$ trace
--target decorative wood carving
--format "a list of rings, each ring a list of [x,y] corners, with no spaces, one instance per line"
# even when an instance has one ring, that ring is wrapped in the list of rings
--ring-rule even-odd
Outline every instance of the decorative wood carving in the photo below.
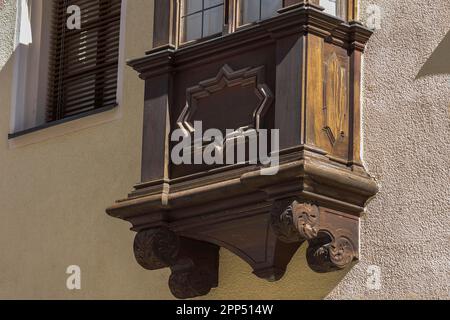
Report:
[[[332,145],[334,146],[337,140],[345,136],[345,122],[348,121],[347,112],[347,70],[341,66],[341,63],[334,51],[325,63],[324,90],[324,106],[325,120],[324,129]]]
[[[309,203],[300,203],[296,200],[287,200],[276,201],[272,215],[272,225],[278,237],[283,241],[288,243],[295,242],[300,242],[317,237],[318,231],[318,222],[320,214],[317,206]]]
[[[322,218],[318,205],[306,202],[301,203],[297,200],[289,199],[277,202],[274,206],[274,210],[272,214],[272,226],[280,240],[288,243],[308,241],[307,258],[308,263],[313,270],[319,272],[328,272],[345,268],[357,257],[355,244],[358,240],[354,235],[346,236],[342,234],[339,225],[331,224],[326,222],[328,213],[322,214]]]
[[[343,269],[359,258],[359,221],[366,204],[379,190],[362,165],[360,157],[360,89],[362,52],[372,32],[356,22],[347,22],[323,13],[323,8],[306,1],[286,0],[277,17],[257,23],[236,33],[177,49],[169,30],[164,30],[155,38],[160,47],[129,63],[146,82],[144,116],[142,180],[126,198],[107,209],[107,214],[130,222],[137,233],[134,249],[137,261],[145,268],[151,270],[168,267],[173,271],[168,285],[176,297],[187,298],[206,294],[217,285],[218,247],[226,248],[248,263],[256,276],[272,281],[280,279],[298,248],[308,242],[307,260],[310,267],[319,273]],[[173,164],[169,156],[171,150],[170,133],[181,126],[192,134],[192,123],[195,119],[220,129],[279,129],[279,150],[272,149],[272,155],[280,158],[277,173],[272,176],[261,175],[262,165],[247,163],[217,167]],[[174,22],[163,15],[157,19],[165,28]],[[156,5],[170,7],[169,1],[156,1]],[[220,117],[213,118],[212,110],[220,110]]]
[[[201,121],[205,123],[204,130],[211,128],[226,129],[236,129],[236,131],[244,131],[251,128],[260,129],[262,120],[273,101],[273,95],[269,87],[265,82],[264,66],[253,68],[248,67],[235,72],[229,65],[225,64],[220,70],[215,78],[202,81],[196,86],[187,89],[187,102],[185,107],[181,113],[177,122],[179,127],[187,132],[194,133],[193,121]],[[235,118],[230,119],[235,123],[221,122],[221,116],[231,112],[238,113]],[[226,101],[220,93],[229,88],[238,88],[234,91],[230,91],[226,97],[231,99],[231,101]],[[234,101],[232,96],[236,96],[240,101]],[[208,110],[199,111],[200,106]],[[216,119],[210,115],[216,113]],[[215,95],[219,96],[214,100]]]
[[[320,237],[313,239],[309,241],[309,246],[307,250],[307,260],[310,267],[315,271],[321,273],[347,268],[357,256],[355,246],[352,241],[344,236],[338,236],[337,238],[333,238],[329,235],[325,233]]]
[[[173,232],[165,228],[158,228],[140,231],[135,238],[134,247],[134,251],[137,262],[144,268],[150,270],[155,270],[167,267],[170,267],[172,271],[169,281],[169,286],[175,297],[182,299],[191,298],[208,294],[210,290],[218,285],[218,247],[211,244],[190,239],[181,239]]]

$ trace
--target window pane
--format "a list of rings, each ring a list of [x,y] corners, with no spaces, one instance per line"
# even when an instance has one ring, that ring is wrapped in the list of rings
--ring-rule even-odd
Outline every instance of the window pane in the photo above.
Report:
[[[240,12],[240,19],[239,24],[243,25],[272,17],[273,17],[282,6],[282,0],[240,0],[239,4]]]
[[[224,0],[204,0],[204,8],[207,9],[211,7],[216,6],[223,4]]]
[[[347,14],[347,1],[345,0],[320,0],[320,5],[325,8],[325,12],[329,14],[343,18],[345,18]]]
[[[198,13],[182,18],[183,37],[182,42],[186,42],[198,39],[202,37],[202,13]]]
[[[204,13],[204,24],[203,37],[205,37],[219,33],[223,32],[223,13],[224,15],[223,9],[224,11],[223,6],[219,6],[211,9],[206,10]]]
[[[183,13],[181,19],[181,42],[186,42],[203,38],[212,35],[220,33],[223,31],[224,19],[224,0],[185,0],[183,3]]]
[[[243,25],[254,22],[258,21],[260,17],[259,18],[260,10],[260,1],[258,0],[241,0],[240,3],[241,15],[241,19],[240,24]]]
[[[183,7],[183,16],[197,12],[202,10],[202,0],[186,0]]]
[[[282,0],[262,0],[261,3],[262,3],[261,12],[261,19],[266,19],[274,16],[277,12],[282,6]]]
[[[336,15],[337,13],[337,11],[336,0],[320,0],[320,5],[325,8],[325,12],[332,15]]]

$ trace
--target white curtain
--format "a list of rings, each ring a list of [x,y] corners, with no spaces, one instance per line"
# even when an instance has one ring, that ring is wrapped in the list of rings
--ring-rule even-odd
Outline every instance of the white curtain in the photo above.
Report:
[[[17,44],[21,44],[28,45],[32,43],[32,32],[30,16],[30,8],[28,0],[17,0],[18,24],[17,22],[18,31],[17,29],[18,39]]]
[[[320,0],[320,5],[325,8],[325,12],[332,15],[337,15],[337,0]]]

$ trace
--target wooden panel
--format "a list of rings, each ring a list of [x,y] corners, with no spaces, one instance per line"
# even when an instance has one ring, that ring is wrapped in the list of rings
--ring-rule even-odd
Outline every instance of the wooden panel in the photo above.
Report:
[[[349,131],[348,86],[349,72],[347,51],[341,48],[329,44],[325,44],[324,49],[324,89],[323,94],[324,98],[322,111],[324,122],[322,128],[322,135],[326,135],[328,139],[328,144],[326,148],[330,154],[346,161],[348,151]]]
[[[294,35],[279,40],[277,43],[277,67],[276,106],[275,127],[280,130],[280,149],[288,148],[294,146],[302,144],[304,140],[304,134],[302,130],[304,127],[301,123],[304,118],[303,114],[304,106],[304,100],[303,87],[305,82],[304,77],[304,64],[303,60],[304,54],[304,46],[305,36]]]
[[[147,146],[142,150],[142,172],[141,181],[145,182],[167,178],[167,166],[168,158],[167,154],[168,142],[170,96],[171,76],[166,74],[146,81],[144,112],[143,137],[143,145]]]
[[[354,50],[351,55],[350,60],[350,97],[349,101],[350,117],[350,137],[349,160],[354,164],[362,167],[360,143],[361,127],[360,93],[361,89],[361,64],[362,54],[360,51]]]
[[[265,82],[265,69],[263,65],[255,68],[250,67],[235,71],[226,64],[220,70],[216,77],[209,79],[203,81],[196,86],[187,89],[187,98],[186,105],[177,123],[182,125],[182,129],[192,131],[194,121],[201,121],[203,125],[203,130],[214,129],[220,129],[225,136],[226,129],[241,129],[245,130],[249,128],[259,129],[264,117],[273,101],[273,94]]]
[[[307,143],[313,145],[325,151],[331,156],[340,161],[348,161],[349,124],[348,93],[349,70],[349,61],[346,50],[324,42],[322,38],[312,35],[308,35],[307,65],[306,116],[306,125]]]
[[[324,148],[326,150],[331,152],[330,148],[325,148],[329,145],[328,138],[323,133],[324,114],[323,113],[323,84],[324,66],[323,62],[324,50],[324,40],[317,36],[311,34],[307,36],[307,55],[306,59],[307,63],[306,104],[306,142],[309,144]]]
[[[179,71],[176,75],[174,83],[174,103],[171,109],[172,118],[171,123],[172,130],[179,127],[180,116],[182,116],[190,99],[189,92],[200,85],[207,88],[209,83],[213,83],[225,66],[235,73],[245,72],[250,73],[254,70],[259,70],[258,80],[246,79],[253,83],[251,92],[245,86],[226,88],[198,101],[197,105],[201,113],[195,113],[189,118],[189,122],[196,120],[205,120],[203,132],[210,127],[215,127],[219,129],[236,129],[250,125],[256,126],[256,119],[248,123],[249,117],[244,119],[238,118],[247,112],[248,116],[250,109],[254,110],[261,102],[260,98],[254,99],[255,91],[255,84],[267,86],[268,91],[276,96],[275,81],[275,46],[271,44],[238,55],[230,56],[205,64],[195,65]],[[209,166],[205,165],[176,165],[170,164],[170,177],[175,178],[205,171],[226,165]],[[260,121],[259,128],[271,129],[274,125],[274,103],[270,100],[270,104]],[[214,112],[215,107],[221,112],[221,116]],[[178,143],[172,142],[170,150]],[[236,78],[234,81],[246,83]],[[207,90],[214,90],[214,86]],[[226,113],[225,108],[230,108]]]
[[[176,4],[177,0],[155,0],[154,9],[154,19],[153,42],[153,48],[164,46],[170,44],[174,44],[174,33],[176,22],[176,10],[177,6]]]

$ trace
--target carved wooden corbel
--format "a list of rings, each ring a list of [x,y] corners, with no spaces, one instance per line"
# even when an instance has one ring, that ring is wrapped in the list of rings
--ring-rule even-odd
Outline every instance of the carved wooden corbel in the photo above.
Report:
[[[309,240],[309,246],[307,250],[307,260],[311,269],[317,272],[322,273],[343,269],[349,266],[357,257],[357,253],[354,241],[343,235],[334,236],[325,231],[316,238]]]
[[[316,205],[309,203],[300,203],[296,200],[278,200],[274,205],[274,209],[272,212],[272,227],[274,228],[275,232],[281,240],[289,243],[292,242],[302,242],[306,240],[314,239],[318,233],[318,225],[320,214],[318,207]]]
[[[169,281],[169,287],[173,295],[178,298],[183,299],[191,298],[208,294],[210,290],[218,285],[219,247],[211,244],[191,239],[185,239],[181,238],[173,232],[166,228],[159,228],[157,229],[150,229],[141,231],[136,235],[134,243],[134,252],[137,262],[144,268],[148,270],[157,270],[163,268],[170,267],[172,272]]]
[[[353,233],[348,236],[342,234],[342,229],[333,228],[342,225],[328,224],[324,221],[330,213],[325,211],[321,216],[321,209],[315,204],[294,199],[276,201],[272,215],[272,227],[280,240],[288,243],[308,241],[309,246],[307,250],[307,260],[310,267],[317,272],[328,272],[345,268],[350,265],[353,260],[357,258],[356,244],[358,240]],[[352,223],[351,219],[348,223]]]

